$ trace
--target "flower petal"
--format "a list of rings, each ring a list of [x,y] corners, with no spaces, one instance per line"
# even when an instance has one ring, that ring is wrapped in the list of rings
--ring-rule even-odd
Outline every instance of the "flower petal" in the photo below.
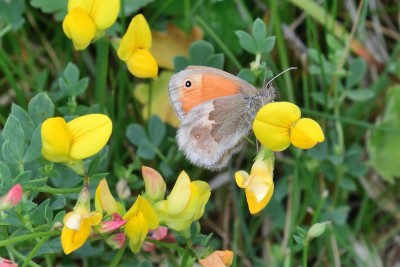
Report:
[[[291,133],[290,135],[292,144],[298,148],[307,149],[311,148],[319,142],[323,142],[325,138],[322,130],[319,124],[315,121],[311,119],[307,118],[301,118],[295,125],[291,127]]]
[[[104,30],[112,26],[116,20],[118,16],[120,8],[120,1],[118,0],[95,0],[92,4],[89,12],[89,16],[91,17],[93,21],[96,26],[97,30]]]
[[[72,158],[77,159],[81,159],[89,157],[95,154],[101,150],[105,146],[108,141],[112,131],[112,123],[109,117],[101,114],[91,114],[89,115],[81,116],[69,122],[68,125],[70,129],[72,138],[72,144],[70,154]]]
[[[172,215],[175,215],[181,213],[186,207],[190,199],[191,195],[191,182],[189,177],[185,171],[182,171],[178,177],[174,186],[170,194],[167,198],[166,202],[168,203],[168,213]]]
[[[125,227],[125,231],[126,235],[129,239],[129,244],[131,249],[134,253],[138,253],[140,250],[142,244],[148,232],[148,225],[147,220],[146,220],[141,212],[136,216],[132,217],[127,223]]]
[[[246,182],[250,177],[248,173],[244,171],[240,170],[235,173],[235,180],[237,184],[240,188],[245,188],[246,186],[245,184]]]
[[[82,50],[88,47],[91,42],[96,34],[96,27],[94,23],[88,15],[82,8],[76,7],[70,11],[64,19],[63,24],[63,29],[68,38],[72,39],[75,50]]]
[[[150,201],[157,201],[163,199],[165,194],[166,188],[166,183],[165,183],[163,178],[160,173],[153,169],[145,166],[142,166],[142,174],[145,184],[145,197],[149,198]]]
[[[273,194],[274,188],[274,183],[272,182],[269,184],[255,184],[251,187],[245,190],[247,202],[248,204],[250,213],[253,214],[257,213],[263,209],[265,208],[265,207],[269,202]]]
[[[118,207],[116,202],[109,189],[108,184],[105,178],[103,178],[100,182],[96,190],[95,199],[95,208],[96,210],[101,212],[104,210],[106,211],[108,215],[111,215],[115,213],[118,213]]]
[[[159,221],[158,216],[154,209],[147,200],[140,196],[138,196],[138,203],[140,212],[142,212],[144,217],[146,220],[148,224],[148,228],[152,229],[156,229],[159,225]]]
[[[69,153],[70,155],[71,138],[71,134],[68,126],[64,119],[59,117],[51,118],[44,121],[41,127],[42,149],[42,153],[43,157],[50,161],[55,162],[67,162],[70,160]]]
[[[299,108],[295,105],[289,102],[273,102],[275,103],[270,103],[261,108],[257,114],[253,123],[253,129],[256,136],[259,141],[266,147],[274,151],[280,151],[286,149],[290,144],[289,130],[291,125],[300,119],[301,113]]]
[[[156,78],[158,74],[158,67],[157,63],[154,58],[149,51],[150,50],[144,49],[136,49],[126,61],[127,66],[129,71],[135,76],[139,78]]]

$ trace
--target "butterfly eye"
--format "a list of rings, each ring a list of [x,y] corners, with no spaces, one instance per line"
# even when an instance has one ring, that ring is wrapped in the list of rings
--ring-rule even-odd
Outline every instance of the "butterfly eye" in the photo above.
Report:
[[[192,82],[190,80],[186,80],[184,84],[186,88],[190,88],[192,86]]]

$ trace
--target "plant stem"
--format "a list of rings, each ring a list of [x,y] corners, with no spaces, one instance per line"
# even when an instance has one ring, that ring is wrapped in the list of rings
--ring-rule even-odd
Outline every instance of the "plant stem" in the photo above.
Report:
[[[303,244],[303,248],[302,263],[303,261],[302,266],[303,267],[307,267],[308,250],[308,241],[306,240],[304,240]]]
[[[31,240],[35,238],[47,237],[56,236],[60,235],[60,231],[51,231],[47,232],[39,232],[23,235],[15,237],[7,238],[9,239],[0,241],[0,247],[6,246],[9,245],[16,243],[22,242],[27,240]]]
[[[23,189],[27,191],[31,191],[47,193],[56,194],[63,194],[78,193],[81,191],[82,187],[68,188],[54,188],[47,186],[42,187],[24,186]]]
[[[22,267],[26,267],[31,261],[31,260],[35,255],[37,251],[44,243],[48,241],[50,237],[45,237],[41,239],[31,251],[28,255],[23,264]]]
[[[16,256],[16,258],[17,258],[22,261],[25,261],[26,257],[21,253],[13,247],[11,246],[7,246],[7,249],[12,252],[12,254]],[[32,261],[29,261],[28,265],[34,267],[41,267],[41,266]]]
[[[118,266],[118,264],[120,261],[124,252],[125,252],[127,246],[127,242],[125,242],[124,246],[120,249],[118,251],[112,261],[110,265],[110,267],[114,267]]]
[[[145,241],[151,243],[155,244],[159,246],[167,248],[173,250],[178,251],[182,253],[186,253],[187,251],[187,250],[183,248],[173,244],[160,241],[149,238],[145,238]]]

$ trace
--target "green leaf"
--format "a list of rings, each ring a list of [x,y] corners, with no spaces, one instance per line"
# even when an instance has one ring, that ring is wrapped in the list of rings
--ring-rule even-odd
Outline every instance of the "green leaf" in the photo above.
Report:
[[[398,158],[400,147],[400,133],[384,131],[377,129],[373,130],[368,141],[368,149],[369,157],[373,166],[376,170],[386,181],[393,182],[395,177],[400,178],[400,166]],[[376,123],[377,127],[383,126],[395,129],[400,129],[400,86],[396,85],[389,89],[386,97],[385,108],[382,119]]]
[[[144,129],[141,125],[137,124],[130,124],[127,128],[126,132],[126,136],[130,142],[131,143],[137,146],[143,145],[147,145],[151,143]]]
[[[10,189],[13,184],[11,174],[11,172],[8,166],[4,163],[0,161],[0,195],[3,195]]]
[[[53,210],[63,209],[65,207],[66,203],[66,199],[64,195],[58,195],[60,196],[56,196],[55,200],[51,203],[50,208]]]
[[[16,117],[17,117],[20,122],[25,134],[25,138],[29,141],[35,129],[35,126],[31,118],[27,112],[22,108],[16,104],[14,103],[13,102],[11,109],[11,114],[12,114]]]
[[[50,200],[51,199],[47,199],[44,201],[37,207],[29,213],[30,220],[33,226],[34,225],[39,225],[45,223],[46,216],[45,213],[45,209],[48,208]]]
[[[350,211],[350,208],[347,206],[342,206],[328,212],[323,215],[324,221],[333,221],[335,225],[336,224],[339,225],[343,225],[346,223],[349,211]]]
[[[262,52],[261,48],[263,47],[264,39],[265,39],[267,35],[265,22],[259,18],[257,18],[254,22],[252,28],[252,35],[256,46],[258,51],[261,52]]]
[[[365,76],[367,67],[365,61],[361,58],[357,58],[353,60],[352,60],[349,65],[349,73],[347,77],[346,78],[346,88],[350,88],[359,83],[364,76]]]
[[[25,4],[23,0],[14,0],[10,1],[4,0],[0,0],[0,17],[2,22],[10,25],[12,30],[15,31],[20,27],[22,26],[25,20],[24,20],[23,16],[25,9]]]
[[[59,85],[62,92],[67,96],[78,96],[84,94],[88,86],[89,80],[87,77],[80,79],[79,78],[79,69],[72,63],[68,63],[67,67],[65,68],[63,77],[59,79]]]
[[[17,175],[17,176],[14,180],[14,184],[19,183],[23,185],[27,183],[29,180],[30,182],[31,176],[31,171],[25,171],[27,172],[23,172]]]
[[[149,121],[149,135],[152,142],[155,146],[159,146],[165,137],[166,133],[166,127],[165,125],[158,116],[152,116]]]
[[[12,154],[13,160],[18,161],[15,163],[21,162],[23,158],[25,149],[24,150],[25,141],[25,137],[23,129],[17,117],[11,114],[10,115],[7,120],[3,130],[3,136],[5,141],[5,145],[8,145],[9,152]],[[6,155],[2,154],[7,161]]]
[[[27,150],[25,154],[23,159],[24,163],[28,163],[33,161],[41,157],[41,150],[42,146],[41,137],[41,125],[38,125],[33,133],[31,140],[30,145]]]
[[[191,64],[196,65],[205,65],[205,61],[210,55],[214,54],[214,49],[213,45],[205,41],[201,40],[190,45],[189,49],[189,53],[191,61]]]
[[[43,13],[51,13],[51,14],[55,13],[55,18],[57,21],[61,21],[66,15],[68,10],[67,4],[68,6],[68,0],[55,0],[57,1],[51,0],[31,0],[30,3],[33,7],[40,8]]]
[[[256,78],[251,70],[247,68],[243,69],[236,75],[240,78],[246,81],[251,84],[254,84],[256,80]]]
[[[128,16],[134,13],[137,13],[138,10],[144,7],[153,2],[155,1],[153,0],[137,0],[133,1],[127,1],[124,6],[125,16]]]
[[[255,55],[257,54],[257,47],[251,35],[244,31],[239,30],[235,32],[239,39],[239,42],[242,48],[248,52]]]
[[[355,191],[357,188],[357,186],[353,179],[350,179],[352,178],[345,176],[347,177],[344,177],[340,183],[340,188],[341,188],[348,191]]]
[[[374,97],[375,97],[375,93],[373,90],[369,89],[358,89],[356,90],[346,90],[346,94],[347,98],[351,99],[351,100],[360,102],[368,100]]]
[[[142,145],[138,147],[137,153],[140,158],[147,159],[154,159],[155,155],[155,153],[152,147],[148,145]]]
[[[28,111],[33,121],[36,126],[43,122],[45,120],[54,116],[54,104],[46,93],[40,93],[31,99],[31,100],[28,107]]]
[[[178,72],[183,70],[188,66],[190,65],[190,59],[187,58],[182,56],[176,56],[178,57],[174,57],[173,63],[174,61],[174,66],[175,72]]]
[[[260,52],[264,54],[271,52],[275,45],[276,36],[272,36],[264,39],[260,48]]]
[[[296,235],[293,235],[293,237],[296,243],[300,245],[303,245],[304,238],[301,237]]]
[[[60,222],[62,223],[63,221],[64,215],[65,217],[66,212],[67,211],[63,210],[58,213],[56,215],[53,220],[53,223]]]
[[[205,64],[207,66],[216,68],[221,69],[223,68],[224,60],[224,55],[220,53],[218,54],[214,54],[209,56],[206,61]]]

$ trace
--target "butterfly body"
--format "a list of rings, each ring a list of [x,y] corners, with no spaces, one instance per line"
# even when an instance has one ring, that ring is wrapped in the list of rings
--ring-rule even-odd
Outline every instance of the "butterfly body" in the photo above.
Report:
[[[231,156],[239,152],[251,128],[253,120],[258,110],[267,103],[273,101],[275,95],[273,88],[265,88],[260,91],[242,79],[218,69],[198,66],[189,66],[184,70],[172,76],[169,85],[169,93],[170,99],[182,123],[177,132],[177,141],[179,149],[183,151],[188,160],[197,165],[212,170],[219,170],[226,166]]]

